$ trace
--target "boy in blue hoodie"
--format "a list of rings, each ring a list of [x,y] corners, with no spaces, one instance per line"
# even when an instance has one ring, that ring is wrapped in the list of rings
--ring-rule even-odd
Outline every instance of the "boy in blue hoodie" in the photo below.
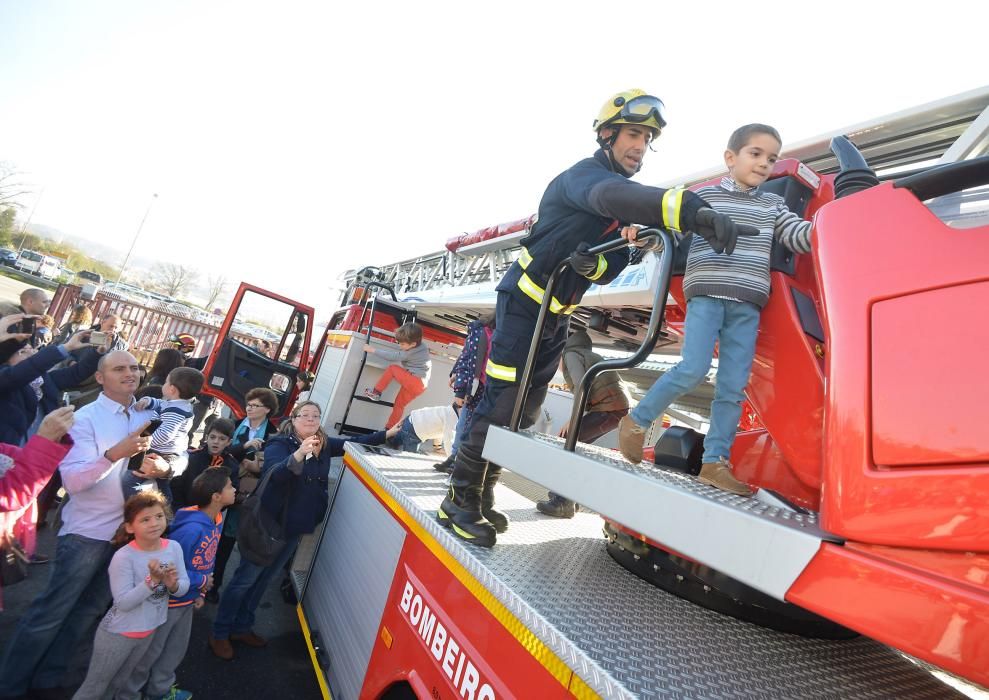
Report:
[[[236,491],[231,480],[228,467],[209,467],[193,481],[189,495],[193,505],[177,512],[169,533],[169,538],[178,542],[182,549],[190,582],[186,595],[169,598],[167,621],[156,629],[152,643],[116,697],[121,700],[140,700],[142,688],[146,685],[144,696],[157,700],[188,700],[192,694],[175,686],[175,670],[184,658],[191,632],[193,610],[203,606],[205,593],[214,585],[212,573],[222,527],[222,510],[234,502]]]

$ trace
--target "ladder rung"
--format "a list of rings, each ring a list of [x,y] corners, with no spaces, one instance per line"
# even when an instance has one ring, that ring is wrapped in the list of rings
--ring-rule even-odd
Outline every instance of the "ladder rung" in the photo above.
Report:
[[[354,395],[353,398],[355,400],[389,407],[393,407],[394,403],[381,400],[377,400],[371,399],[363,395]]]

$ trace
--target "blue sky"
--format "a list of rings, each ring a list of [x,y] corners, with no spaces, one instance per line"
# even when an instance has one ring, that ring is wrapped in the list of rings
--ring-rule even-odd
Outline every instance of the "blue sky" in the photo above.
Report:
[[[980,33],[989,23],[986,5],[949,1],[915,14],[871,9],[864,3],[779,3],[608,4],[577,2],[421,3],[5,1],[0,8],[0,159],[15,166],[42,196],[33,220],[126,249],[152,196],[159,193],[136,252],[271,287],[329,312],[338,296],[328,288],[342,270],[438,250],[449,236],[532,214],[549,179],[594,149],[591,123],[602,101],[616,91],[637,85],[665,99],[671,123],[637,179],[654,184],[718,164],[729,131],[751,120],[775,124],[789,143],[989,83]]]

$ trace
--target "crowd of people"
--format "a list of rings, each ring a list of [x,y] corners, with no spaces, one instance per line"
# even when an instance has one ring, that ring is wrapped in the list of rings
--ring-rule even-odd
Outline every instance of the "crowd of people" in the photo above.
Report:
[[[30,532],[37,522],[38,500],[47,490],[62,496],[57,516],[58,530],[47,586],[22,615],[0,661],[0,698],[188,698],[190,693],[177,687],[175,674],[189,644],[193,611],[210,602],[218,605],[208,645],[219,658],[233,659],[233,642],[259,647],[267,643],[251,629],[262,592],[292,557],[300,537],[313,531],[326,511],[330,458],[342,454],[344,441],[323,433],[319,405],[305,400],[314,378],[310,372],[299,373],[298,401],[279,427],[280,397],[266,386],[247,392],[239,423],[196,408],[213,400],[202,400],[204,358],[192,358],[196,340],[186,335],[173,336],[146,371],[127,350],[115,317],[106,316],[95,325],[87,306],[75,307],[65,325],[55,333],[39,334],[37,324],[50,301],[42,289],[23,292],[20,306],[0,319],[0,515],[5,553],[17,551],[16,567],[27,566],[35,552]],[[285,545],[273,561],[260,561],[242,541],[240,563],[220,595],[225,568],[238,541],[239,512],[254,492],[263,508],[285,514]],[[362,443],[381,444],[398,429],[360,437]],[[190,449],[190,439],[202,422],[204,436],[198,449]],[[87,381],[99,388],[89,401],[81,401]]]

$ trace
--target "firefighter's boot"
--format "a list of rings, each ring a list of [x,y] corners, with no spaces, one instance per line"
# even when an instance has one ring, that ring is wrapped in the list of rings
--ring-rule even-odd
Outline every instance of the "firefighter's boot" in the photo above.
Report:
[[[493,463],[489,463],[485,475],[481,497],[481,512],[484,518],[495,528],[498,533],[503,533],[508,529],[509,519],[504,513],[494,509],[494,488],[500,477],[502,467]]]
[[[496,531],[494,526],[485,520],[481,513],[481,496],[487,464],[484,460],[470,458],[462,448],[457,457],[448,492],[437,513],[438,521],[445,527],[451,528],[454,534],[470,543],[491,548],[496,542]]]
[[[536,507],[538,511],[544,514],[559,518],[573,518],[578,508],[574,502],[559,495],[551,492],[546,500],[537,501]]]
[[[439,472],[449,474],[453,471],[455,460],[455,455],[450,455],[442,462],[433,464],[433,468]]]

